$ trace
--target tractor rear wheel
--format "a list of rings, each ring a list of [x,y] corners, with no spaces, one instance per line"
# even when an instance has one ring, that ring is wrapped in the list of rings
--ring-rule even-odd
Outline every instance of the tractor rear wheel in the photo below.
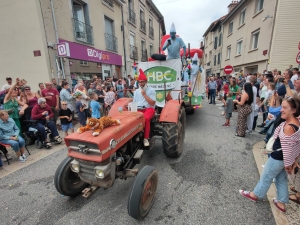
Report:
[[[60,194],[67,196],[74,197],[80,194],[88,185],[87,183],[83,182],[80,178],[77,173],[73,172],[70,167],[70,163],[74,160],[72,158],[66,157],[61,163],[57,169],[54,177],[54,181],[55,187]]]
[[[184,110],[181,109],[179,113],[179,119],[177,124],[175,123],[171,123],[165,124],[163,125],[162,134],[162,146],[165,154],[169,157],[175,158],[179,157],[182,153],[185,134],[185,115]]]

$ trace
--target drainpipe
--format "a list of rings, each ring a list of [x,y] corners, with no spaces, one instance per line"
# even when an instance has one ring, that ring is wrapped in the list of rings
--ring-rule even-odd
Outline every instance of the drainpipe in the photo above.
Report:
[[[272,30],[271,34],[271,38],[269,46],[268,57],[269,59],[267,60],[266,69],[267,70],[268,70],[268,66],[270,59],[270,55],[272,43],[273,39],[274,31],[276,16],[276,14],[278,6],[278,0],[276,0],[275,10],[274,12],[273,19]]]
[[[53,2],[54,1],[50,0],[51,9],[53,21],[55,33],[56,39],[56,44],[60,43],[59,42],[58,32],[57,27],[55,15],[54,10]],[[66,78],[65,75],[63,62],[61,57],[59,57],[61,68],[62,66],[62,72],[64,80]],[[59,79],[59,76],[58,77]]]
[[[123,43],[124,59],[125,73],[125,77],[127,77],[127,62],[126,53],[126,49],[125,34],[124,21],[123,10],[123,6],[121,5],[122,21],[122,29],[123,39]]]

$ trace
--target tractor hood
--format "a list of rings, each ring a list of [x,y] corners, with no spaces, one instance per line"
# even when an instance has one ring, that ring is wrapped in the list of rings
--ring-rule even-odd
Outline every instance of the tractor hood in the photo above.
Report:
[[[92,136],[93,130],[87,131],[80,134],[76,132],[66,137],[65,140],[66,145],[68,148],[68,156],[71,157],[83,160],[98,162],[101,162],[108,158],[122,146],[126,143],[138,133],[143,130],[144,126],[144,118],[143,113],[135,112],[124,111],[116,115],[112,116],[113,119],[117,119],[121,121],[121,125],[114,125],[106,128],[96,137]]]

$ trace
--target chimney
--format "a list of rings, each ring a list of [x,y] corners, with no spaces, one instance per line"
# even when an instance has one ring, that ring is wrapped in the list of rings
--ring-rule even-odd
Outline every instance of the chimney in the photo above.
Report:
[[[230,13],[235,6],[240,2],[238,1],[232,1],[228,6],[228,13]]]

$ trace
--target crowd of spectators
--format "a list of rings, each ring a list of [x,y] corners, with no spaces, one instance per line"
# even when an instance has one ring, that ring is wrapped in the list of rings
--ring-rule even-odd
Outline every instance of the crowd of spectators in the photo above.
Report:
[[[9,143],[16,152],[20,162],[26,162],[26,157],[23,151],[23,138],[26,142],[26,135],[24,138],[24,126],[22,129],[22,119],[30,119],[38,121],[36,129],[42,134],[43,147],[51,146],[51,141],[47,135],[46,129],[48,128],[51,132],[55,141],[59,142],[60,138],[56,127],[60,125],[66,137],[69,131],[74,132],[73,122],[76,113],[78,117],[80,126],[85,126],[86,120],[89,117],[99,118],[108,114],[109,110],[118,98],[127,97],[133,97],[136,85],[136,81],[129,76],[123,79],[118,79],[114,77],[107,77],[103,80],[97,76],[91,80],[77,80],[77,83],[73,87],[63,78],[59,84],[55,78],[48,82],[38,84],[39,88],[37,92],[33,92],[30,85],[24,80],[18,79],[14,82],[10,76],[6,78],[7,83],[2,88],[0,95],[0,110],[2,110],[0,114],[0,143]],[[3,161],[7,160],[1,155]],[[9,125],[7,124],[15,124],[15,126]],[[19,135],[15,136],[17,131]],[[9,159],[12,157],[8,154]],[[7,114],[10,119],[7,119]],[[4,129],[6,126],[8,130]]]
[[[274,205],[282,212],[286,212],[286,205],[290,200],[300,205],[300,173],[298,173],[300,166],[300,133],[299,129],[300,109],[300,74],[299,69],[290,67],[282,72],[276,69],[259,73],[247,74],[242,71],[235,77],[231,76],[217,77],[212,76],[207,79],[207,96],[209,104],[215,104],[215,97],[222,101],[225,107],[223,115],[225,114],[226,121],[223,126],[230,127],[230,117],[232,117],[232,112],[236,111],[238,114],[236,132],[236,136],[240,137],[244,137],[251,134],[255,129],[260,128],[259,134],[263,135],[265,142],[271,144],[272,148],[268,153],[268,159],[265,165],[259,181],[253,191],[239,190],[240,194],[244,197],[253,201],[256,201],[265,197],[270,186],[274,181],[277,191],[277,198],[273,200]],[[296,193],[289,196],[288,187],[288,178],[293,185],[289,189]],[[258,114],[262,115],[262,123],[257,125]]]

